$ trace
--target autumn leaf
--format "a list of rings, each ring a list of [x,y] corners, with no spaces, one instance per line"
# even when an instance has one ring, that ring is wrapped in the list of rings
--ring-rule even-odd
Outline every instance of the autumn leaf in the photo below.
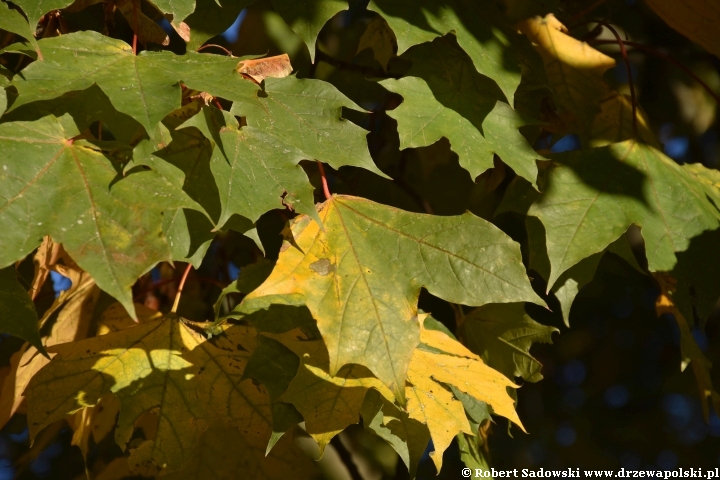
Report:
[[[60,294],[39,321],[40,328],[47,327],[52,320],[49,333],[41,339],[44,346],[49,347],[59,344],[83,339],[88,336],[94,312],[100,296],[100,291],[93,280],[86,272],[65,270],[73,282],[70,288]],[[10,372],[3,382],[0,398],[0,427],[6,424],[15,413],[24,411],[26,387],[39,370],[49,363],[49,358],[41,355],[36,347],[26,344],[21,349],[13,354],[10,360]]]
[[[5,154],[0,172],[0,194],[8,200],[0,209],[0,222],[8,227],[0,257],[0,265],[6,266],[22,258],[39,245],[43,236],[51,235],[56,242],[62,243],[66,251],[81,268],[91,274],[98,286],[118,299],[132,314],[132,299],[130,287],[138,276],[159,261],[169,258],[168,246],[160,231],[161,211],[188,203],[176,195],[165,180],[152,171],[137,172],[119,180],[118,173],[123,158],[113,158],[90,143],[72,140],[78,133],[68,115],[58,119],[49,116],[35,122],[14,122],[0,125],[0,147]],[[143,255],[137,255],[134,248],[143,244]],[[115,216],[119,208],[124,214]]]
[[[533,42],[543,59],[549,85],[554,94],[560,114],[564,117],[568,129],[587,135],[595,117],[600,111],[600,102],[612,94],[602,78],[604,72],[615,65],[615,60],[567,34],[567,29],[552,13],[543,18],[536,17],[522,21],[518,25],[521,31]]]
[[[120,399],[122,405],[115,437],[118,444],[124,447],[131,438],[135,421],[148,411],[157,412],[157,438],[145,442],[134,451],[132,461],[137,472],[169,472],[183,467],[188,463],[204,431],[217,419],[222,419],[237,427],[246,438],[265,442],[258,447],[264,449],[270,434],[270,408],[266,391],[254,385],[250,380],[242,381],[243,369],[256,343],[255,330],[250,327],[226,325],[224,334],[209,340],[178,317],[165,317],[101,336],[53,347],[52,351],[58,355],[34,377],[27,389],[30,432],[33,437],[45,426],[83,407],[95,405],[100,397],[110,392]]]
[[[293,70],[289,57],[286,53],[281,55],[257,59],[250,59],[241,61],[237,67],[238,73],[245,75],[253,79],[256,83],[260,83],[266,78],[270,77],[275,78],[282,78],[288,76]]]
[[[316,321],[330,356],[330,375],[336,375],[345,364],[353,363],[367,367],[379,379],[389,386],[402,404],[404,396],[403,388],[410,359],[419,340],[417,320],[417,301],[422,285],[435,295],[456,303],[478,305],[495,302],[531,301],[543,303],[531,289],[520,260],[519,247],[494,226],[470,214],[453,217],[434,217],[406,212],[358,198],[334,195],[322,208],[320,215],[324,228],[307,217],[299,217],[292,225],[292,237],[285,242],[278,262],[269,278],[245,298],[244,303],[251,303],[265,297],[285,296],[298,304],[306,304]]]
[[[720,57],[720,39],[717,34],[717,23],[720,18],[720,5],[711,0],[686,0],[675,2],[665,2],[661,0],[646,0],[647,5],[670,26],[717,57]]]
[[[469,349],[478,354],[490,366],[510,379],[521,377],[527,381],[536,382],[542,379],[541,369],[542,365],[529,352],[533,343],[552,343],[552,334],[560,331],[556,328],[543,325],[532,319],[526,312],[523,304],[494,304],[475,309],[463,318],[460,335]]]
[[[692,366],[699,392],[701,404],[706,422],[709,416],[708,402],[712,405],[716,414],[720,414],[720,394],[714,389],[710,371],[712,364],[704,354],[697,343],[687,320],[673,302],[673,296],[676,291],[677,281],[669,274],[653,274],[661,289],[661,293],[656,302],[656,309],[658,316],[665,314],[672,314],[680,330],[681,371],[685,370],[688,365]]]
[[[302,415],[305,421],[306,430],[318,443],[321,455],[332,438],[348,426],[359,422],[361,410],[366,393],[372,388],[380,392],[384,397],[394,401],[394,396],[383,383],[373,376],[367,368],[357,365],[346,365],[335,375],[328,375],[329,357],[323,340],[308,338],[301,330],[294,330],[284,334],[278,335],[265,334],[281,343],[293,352],[300,361],[297,373],[277,401],[292,403]]]
[[[7,333],[27,341],[45,355],[47,355],[41,341],[38,329],[38,317],[31,298],[26,289],[18,280],[18,273],[12,266],[0,270],[0,332]]]

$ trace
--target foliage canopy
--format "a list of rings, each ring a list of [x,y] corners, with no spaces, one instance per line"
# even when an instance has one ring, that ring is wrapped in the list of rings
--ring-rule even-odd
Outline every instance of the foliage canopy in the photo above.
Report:
[[[694,325],[703,326],[720,294],[715,268],[720,264],[720,173],[699,163],[680,164],[665,154],[634,94],[615,90],[604,74],[617,65],[600,34],[615,31],[601,19],[570,31],[562,22],[566,2],[475,0],[272,1],[263,7],[283,50],[275,57],[226,40],[230,25],[245,18],[253,1],[2,0],[0,26],[0,331],[22,339],[1,375],[0,425],[25,412],[32,439],[68,420],[92,475],[182,478],[314,478],[320,471],[294,440],[309,436],[317,443],[316,458],[347,428],[358,423],[392,447],[413,477],[430,441],[431,459],[440,472],[444,452],[456,438],[466,465],[487,469],[487,428],[499,416],[524,429],[515,407],[519,383],[541,381],[541,364],[529,352],[534,342],[550,343],[557,328],[541,323],[537,311],[554,308],[567,325],[575,296],[592,280],[603,255],[614,254],[658,285],[657,312],[673,314],[681,330],[682,368],[692,365],[705,411],[720,410],[720,394],[713,388],[709,362],[693,336]],[[706,0],[693,0],[668,8],[669,2],[647,1],[675,29],[717,55],[720,41],[706,19],[720,15]],[[341,60],[321,40],[330,27],[348,32],[353,54]],[[90,461],[89,450],[111,435],[123,453],[110,462]],[[457,164],[455,182],[436,179],[446,197],[438,201],[432,173],[447,157]],[[441,322],[421,306],[427,298],[451,307],[455,317]],[[560,153],[542,146],[571,134],[578,141],[575,151]],[[71,284],[52,301],[44,301],[51,280],[65,276]],[[322,64],[337,69],[331,79],[321,73]],[[695,19],[691,3],[707,14]],[[470,183],[467,202],[459,186]]]

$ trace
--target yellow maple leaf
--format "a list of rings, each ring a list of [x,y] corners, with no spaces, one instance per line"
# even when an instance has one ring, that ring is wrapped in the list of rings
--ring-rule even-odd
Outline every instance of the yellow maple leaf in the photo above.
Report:
[[[567,35],[567,29],[554,15],[550,14],[545,17],[535,17],[519,22],[518,27],[533,43],[543,59],[550,88],[553,92],[561,115],[570,129],[576,128],[579,133],[587,135],[594,118],[600,111],[599,105],[602,100],[610,96],[611,92],[602,79],[603,72],[615,65],[615,61],[587,44]]]

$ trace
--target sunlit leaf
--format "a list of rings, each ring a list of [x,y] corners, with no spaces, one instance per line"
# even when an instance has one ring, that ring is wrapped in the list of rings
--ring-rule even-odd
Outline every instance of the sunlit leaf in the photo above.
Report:
[[[34,377],[28,388],[28,420],[32,437],[46,425],[83,407],[96,404],[99,398],[111,391],[123,403],[115,435],[117,443],[124,447],[131,438],[135,421],[147,411],[157,412],[157,438],[147,441],[135,450],[132,464],[137,472],[168,472],[179,469],[188,463],[203,433],[213,421],[221,419],[235,426],[249,442],[261,442],[257,447],[264,451],[270,432],[270,406],[265,390],[256,386],[249,380],[242,381],[243,369],[256,343],[255,331],[252,327],[226,326],[224,333],[209,340],[178,317],[165,317],[95,338],[53,347],[52,351],[57,353],[53,360]]]
[[[246,117],[248,126],[263,130],[265,134],[275,137],[280,142],[293,146],[301,151],[310,159],[320,160],[337,169],[343,166],[354,166],[364,168],[381,176],[385,176],[375,165],[368,151],[366,136],[367,132],[343,118],[342,108],[361,109],[330,84],[319,80],[301,79],[292,76],[284,78],[269,78],[265,80],[263,90],[251,96],[243,97],[234,103],[230,113],[234,115]]]
[[[470,214],[452,217],[435,217],[406,212],[358,198],[335,196],[323,205],[320,215],[324,228],[302,216],[292,224],[292,236],[283,245],[279,260],[269,279],[244,299],[246,303],[268,297],[283,296],[308,306],[317,322],[330,356],[330,374],[335,375],[345,364],[354,363],[365,366],[394,391],[402,403],[407,368],[418,341],[417,301],[422,285],[435,295],[456,303],[475,305],[497,302],[529,301],[543,303],[532,290],[521,263],[518,246],[494,226]]]
[[[185,200],[176,196],[165,180],[152,171],[139,171],[124,178],[120,175],[122,158],[116,159],[89,143],[72,140],[78,133],[68,115],[58,119],[48,116],[35,122],[15,122],[0,125],[0,148],[4,153],[0,175],[0,194],[6,201],[0,209],[0,222],[7,227],[3,240],[4,245],[0,255],[0,265],[6,266],[22,258],[39,245],[44,235],[50,235],[61,244],[80,267],[89,272],[100,287],[119,300],[132,312],[132,298],[130,287],[137,277],[159,261],[169,258],[168,246],[160,231],[161,212],[169,208],[184,206]],[[142,255],[136,250],[139,245],[143,246]]]

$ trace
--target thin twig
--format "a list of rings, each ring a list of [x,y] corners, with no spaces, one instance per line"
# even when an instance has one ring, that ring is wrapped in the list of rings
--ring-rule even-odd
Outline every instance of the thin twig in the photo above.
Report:
[[[594,21],[599,24],[602,25],[613,33],[620,48],[622,57],[625,64],[628,76],[628,81],[631,97],[633,134],[637,139],[637,105],[636,96],[632,74],[632,71],[625,46],[625,42],[621,38],[616,29],[606,22],[602,21]]]
[[[331,197],[331,194],[329,189],[327,180],[323,164],[319,161],[317,161],[317,163],[321,177],[321,180],[325,197],[328,201]]]
[[[173,306],[172,305],[171,313],[176,313],[178,308],[184,285],[189,273],[192,268],[192,264],[188,262],[188,264],[179,283]]]
[[[708,85],[686,66],[682,63],[670,56],[653,48],[647,46],[640,43],[629,41],[624,41],[625,45],[658,57],[671,63],[679,68],[700,85],[720,104],[720,97]],[[598,45],[609,44],[615,44],[616,42],[612,40],[595,40],[590,43]]]
[[[200,47],[195,52],[199,52],[207,48],[213,47],[218,48],[222,50],[229,56],[233,56],[231,51],[226,48],[216,44],[207,44]]]

